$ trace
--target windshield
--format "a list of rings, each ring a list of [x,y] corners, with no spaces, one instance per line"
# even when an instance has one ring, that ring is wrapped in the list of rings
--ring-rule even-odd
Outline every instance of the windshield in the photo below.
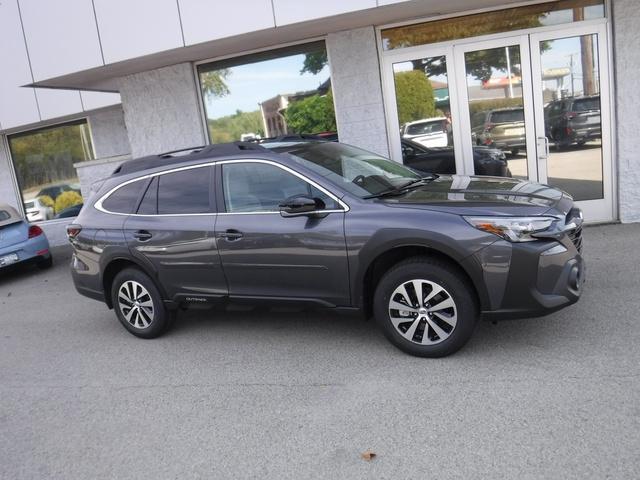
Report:
[[[491,123],[505,123],[520,122],[524,121],[524,109],[515,109],[513,110],[508,110],[496,111],[492,112],[491,119]]]
[[[422,135],[436,133],[441,133],[445,131],[444,122],[441,120],[437,120],[435,121],[415,123],[407,126],[406,135]]]
[[[588,98],[574,101],[573,111],[578,112],[582,112],[595,110],[599,110],[600,106],[599,97],[592,98]]]
[[[361,198],[367,197],[385,192],[421,178],[416,172],[398,163],[379,156],[375,154],[352,146],[331,142],[320,142],[316,143],[300,143],[284,150],[291,155],[294,160],[336,184],[340,187]]]

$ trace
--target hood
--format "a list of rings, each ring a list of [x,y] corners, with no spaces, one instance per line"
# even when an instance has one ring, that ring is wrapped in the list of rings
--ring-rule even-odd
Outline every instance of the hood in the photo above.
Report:
[[[383,198],[384,202],[391,206],[400,206],[412,208],[426,208],[463,215],[540,215],[555,208],[557,212],[567,214],[563,210],[568,209],[565,203],[572,204],[572,199],[565,193],[550,186],[513,178],[452,175],[454,176],[441,176],[426,185],[415,188],[402,195]]]

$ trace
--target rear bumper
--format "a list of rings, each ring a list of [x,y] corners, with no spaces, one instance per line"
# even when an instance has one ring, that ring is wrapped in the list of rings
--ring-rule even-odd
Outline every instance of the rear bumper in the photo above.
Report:
[[[0,248],[0,257],[2,257],[13,254],[18,255],[18,261],[4,266],[0,266],[0,270],[10,268],[15,265],[27,263],[35,263],[48,260],[51,256],[49,244],[45,235],[41,235],[21,243]]]

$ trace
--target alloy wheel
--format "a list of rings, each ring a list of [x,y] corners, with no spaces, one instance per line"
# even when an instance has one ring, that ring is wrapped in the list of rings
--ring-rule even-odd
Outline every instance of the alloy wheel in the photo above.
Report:
[[[135,328],[140,329],[145,329],[153,322],[154,316],[154,309],[153,300],[150,294],[145,287],[136,281],[128,280],[121,285],[118,291],[118,302],[120,310],[126,321]]]
[[[457,307],[452,297],[444,287],[430,280],[415,279],[404,282],[395,289],[391,295],[388,308],[390,320],[398,332],[407,340],[420,345],[432,345],[440,343],[448,338],[453,332],[457,323]]]

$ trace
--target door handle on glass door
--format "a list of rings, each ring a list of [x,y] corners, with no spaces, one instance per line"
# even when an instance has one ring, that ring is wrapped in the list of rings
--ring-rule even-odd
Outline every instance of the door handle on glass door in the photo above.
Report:
[[[544,150],[544,154],[540,154],[538,155],[539,159],[546,159],[548,158],[550,154],[549,143],[548,137],[544,136],[545,137],[538,137],[538,142],[542,141]],[[540,152],[540,143],[538,143],[538,148]]]

